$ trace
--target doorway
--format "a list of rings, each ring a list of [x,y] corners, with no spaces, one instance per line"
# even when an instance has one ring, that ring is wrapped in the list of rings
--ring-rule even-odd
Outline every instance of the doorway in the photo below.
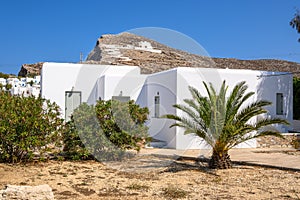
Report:
[[[79,91],[66,91],[65,94],[65,118],[66,122],[70,120],[73,112],[81,103],[81,92]]]

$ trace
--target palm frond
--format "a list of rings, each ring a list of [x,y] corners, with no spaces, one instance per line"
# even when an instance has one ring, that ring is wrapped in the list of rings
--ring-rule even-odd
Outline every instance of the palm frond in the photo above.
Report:
[[[175,115],[169,114],[165,114],[167,115],[163,115],[159,118],[165,118],[172,119],[178,121],[182,120],[181,119],[181,117]]]
[[[203,83],[205,87],[206,91],[208,94],[208,98],[209,98],[211,103],[215,101],[214,100],[216,97],[216,93],[214,89],[213,87],[212,89],[212,84],[211,83],[209,84],[210,86],[209,88],[208,86],[203,80]]]
[[[245,82],[246,81],[242,81],[235,86],[229,97],[227,101],[227,105],[226,120],[227,122],[231,122],[234,120],[235,116],[243,103],[255,93],[247,93],[244,97],[244,94],[246,91],[248,87]]]
[[[269,101],[265,101],[261,100],[262,101],[257,101],[240,110],[238,114],[236,114],[236,119],[237,123],[247,123],[251,118],[267,112],[268,111],[262,108],[265,106],[267,106],[271,104]]]
[[[268,125],[280,124],[289,125],[289,121],[288,123],[286,120],[279,118],[273,118],[271,119],[262,119],[258,121],[255,123],[255,127],[257,130],[263,127],[270,126]]]
[[[275,131],[263,131],[257,134],[249,134],[249,135],[245,137],[241,137],[236,140],[234,144],[229,148],[231,148],[246,141],[257,138],[265,136],[273,136],[278,137],[284,139],[283,135],[278,131],[274,130]]]
[[[206,132],[207,128],[200,123],[196,121],[190,119],[190,118],[175,116],[177,115],[170,115],[170,114],[162,116],[162,118],[166,118],[176,120],[177,122],[172,124],[169,128],[177,126],[179,127],[183,127],[190,130],[193,130],[194,134],[197,130],[200,130],[204,132]]]
[[[180,109],[186,113],[186,114],[190,116],[196,121],[201,121],[202,126],[205,127],[209,126],[210,122],[211,111],[210,110],[206,104],[200,104],[195,103],[195,101],[190,99],[186,99],[183,101],[193,109],[187,108],[189,107],[184,107],[184,111],[183,109]]]
[[[260,132],[260,133],[253,136],[253,138],[256,138],[264,136],[273,136],[278,137],[283,139],[284,138],[282,134],[280,132],[276,131],[262,131],[264,132]]]
[[[194,110],[186,106],[182,105],[174,105],[174,107],[182,111],[189,117],[190,117],[191,121],[193,121],[193,123],[198,124],[201,128],[205,130],[207,129],[206,124],[203,120],[202,116],[198,115],[200,114],[196,112],[194,112]]]

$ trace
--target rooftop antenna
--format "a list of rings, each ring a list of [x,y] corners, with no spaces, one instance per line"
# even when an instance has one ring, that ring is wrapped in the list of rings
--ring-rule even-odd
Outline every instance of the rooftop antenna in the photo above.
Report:
[[[82,63],[83,57],[83,53],[81,51],[80,53],[80,63]]]

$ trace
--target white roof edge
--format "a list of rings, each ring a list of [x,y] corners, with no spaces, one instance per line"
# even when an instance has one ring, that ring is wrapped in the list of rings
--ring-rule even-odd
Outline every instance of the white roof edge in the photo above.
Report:
[[[179,65],[179,67],[168,69],[163,71],[157,72],[150,74],[143,74],[139,73],[142,75],[146,75],[149,76],[162,74],[165,73],[174,72],[172,71],[193,70],[197,69],[200,70],[205,70],[214,69],[220,71],[225,72],[227,71],[231,73],[233,72],[238,73],[243,71],[246,72],[254,74],[260,73],[261,74],[293,74],[290,72],[268,71],[262,70],[242,69],[233,69],[225,68],[227,69],[221,68],[214,68],[194,67],[180,67]],[[78,63],[66,63],[48,62],[44,62],[42,67],[52,65],[56,66],[60,65],[64,64],[62,65],[68,66],[66,65],[72,66],[72,65],[77,67],[88,66],[101,67],[99,66],[106,67],[129,67],[138,68],[141,73],[141,69],[139,66],[123,65],[106,65],[98,64]]]
[[[44,61],[43,66],[46,64],[47,66],[47,64],[56,65],[69,65],[82,66],[86,65],[87,66],[98,66],[113,67],[129,67],[140,68],[139,66],[125,65],[115,65],[101,64],[97,64],[81,63],[71,63],[65,62],[67,63],[50,62],[45,62]]]
[[[224,72],[228,72],[233,73],[233,72],[238,73],[242,72],[242,71],[254,74],[260,74],[265,71],[254,70],[246,69],[229,69],[215,68],[193,67],[175,67],[177,68],[173,68],[166,70],[162,71],[151,74],[149,74],[149,76],[154,75],[158,75],[166,73],[168,73],[176,71],[176,72],[185,71],[204,70],[202,71],[211,70],[215,70]],[[270,72],[273,73],[275,72]],[[268,72],[267,70],[266,72]]]
[[[225,68],[227,69],[221,68],[212,68],[196,67],[177,67],[175,68],[174,68],[167,70],[166,71],[179,70],[177,71],[186,70],[194,70],[196,69],[201,70],[205,70],[214,69],[219,71],[223,71],[225,72],[227,71],[232,73],[233,72],[243,72],[241,71],[252,73],[258,73],[275,74],[292,74],[291,72],[287,72],[271,71],[261,70],[245,69],[235,69]],[[161,71],[164,72],[166,72],[165,71]]]
[[[162,74],[167,73],[174,71],[177,71],[178,68],[174,68],[170,69],[162,71],[157,72],[150,74],[146,74],[149,76]]]

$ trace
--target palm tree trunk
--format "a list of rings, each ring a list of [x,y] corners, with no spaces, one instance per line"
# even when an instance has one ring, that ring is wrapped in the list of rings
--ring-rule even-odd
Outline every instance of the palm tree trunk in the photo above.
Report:
[[[228,169],[232,168],[232,164],[229,153],[227,152],[222,152],[221,154],[218,152],[213,151],[213,154],[209,162],[209,168],[214,169]]]

